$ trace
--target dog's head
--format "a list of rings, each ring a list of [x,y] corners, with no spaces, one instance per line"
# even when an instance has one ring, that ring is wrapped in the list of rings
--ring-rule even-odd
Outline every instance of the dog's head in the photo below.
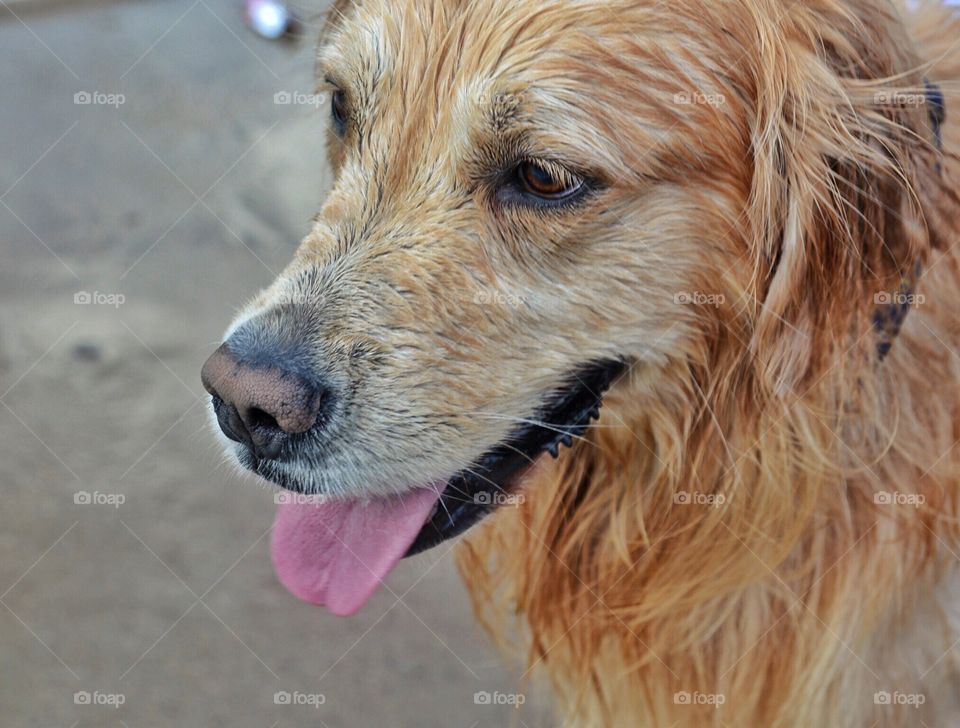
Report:
[[[405,0],[337,2],[323,36],[318,79],[330,96],[329,149],[336,177],[332,192],[289,267],[240,314],[203,374],[229,449],[243,466],[292,491],[329,497],[331,502],[294,517],[328,529],[326,566],[300,594],[334,603],[332,572],[360,568],[378,579],[398,557],[456,534],[490,510],[542,455],[585,435],[606,388],[631,386],[655,393],[658,372],[670,365],[710,366],[722,350],[772,393],[786,393],[817,369],[815,342],[861,320],[869,328],[872,296],[913,265],[931,243],[910,186],[936,187],[930,123],[918,74],[919,103],[878,103],[879,80],[913,64],[904,40],[868,51],[867,29],[896,28],[894,20],[854,3],[760,3]],[[335,608],[351,612],[373,587],[364,582]],[[819,12],[821,42],[798,36]]]

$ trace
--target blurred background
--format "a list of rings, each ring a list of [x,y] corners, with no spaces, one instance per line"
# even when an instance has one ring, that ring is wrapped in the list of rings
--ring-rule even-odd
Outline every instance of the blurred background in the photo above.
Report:
[[[312,97],[315,44],[326,3],[292,3],[303,21],[295,37],[280,42],[262,39],[245,26],[242,0],[0,0],[0,654],[0,723],[3,727],[174,726],[277,728],[284,726],[550,726],[544,700],[498,657],[473,618],[447,545],[402,565],[357,617],[342,620],[292,598],[275,580],[267,553],[274,506],[272,492],[240,479],[226,465],[208,427],[199,371],[237,308],[287,263],[330,184],[323,149],[326,100]],[[487,704],[486,694],[519,692],[523,707]]]

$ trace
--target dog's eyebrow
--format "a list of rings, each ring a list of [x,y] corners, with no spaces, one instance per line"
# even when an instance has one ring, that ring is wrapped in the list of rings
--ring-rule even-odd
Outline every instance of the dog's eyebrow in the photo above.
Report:
[[[346,83],[349,79],[345,77],[349,72],[358,87],[371,89],[377,85],[386,72],[390,50],[389,42],[383,27],[374,22],[351,21],[342,25],[326,44],[322,46],[316,60],[316,74],[318,78],[330,77],[336,81]],[[348,45],[351,51],[347,56],[343,50]]]
[[[521,95],[516,93],[502,92],[496,92],[491,95],[487,110],[487,116],[489,124],[494,130],[501,132],[506,130],[517,121],[521,104]]]
[[[357,73],[351,67],[329,61],[322,60],[317,66],[316,75],[318,88],[326,88],[335,87],[343,89],[352,88],[361,89],[375,87],[382,74],[376,73],[371,77]]]

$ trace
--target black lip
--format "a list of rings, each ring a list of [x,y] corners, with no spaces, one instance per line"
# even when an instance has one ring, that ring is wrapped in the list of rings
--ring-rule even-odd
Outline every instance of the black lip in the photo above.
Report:
[[[570,446],[574,438],[585,432],[591,420],[597,418],[604,393],[625,368],[625,362],[607,360],[585,366],[570,376],[567,383],[546,399],[548,403],[530,419],[546,424],[526,424],[516,429],[506,440],[483,455],[473,464],[452,477],[442,495],[436,511],[421,530],[405,556],[418,554],[462,533],[495,509],[523,473],[546,451],[556,458],[561,444]]]

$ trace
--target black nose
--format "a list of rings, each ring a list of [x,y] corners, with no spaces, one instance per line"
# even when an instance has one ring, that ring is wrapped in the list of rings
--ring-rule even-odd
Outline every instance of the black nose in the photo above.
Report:
[[[212,395],[214,408],[220,428],[230,439],[247,445],[258,459],[277,460],[291,435],[305,432],[315,425],[327,396],[326,390],[279,366],[252,365],[239,361],[227,344],[222,344],[203,365],[201,376],[204,387]]]

